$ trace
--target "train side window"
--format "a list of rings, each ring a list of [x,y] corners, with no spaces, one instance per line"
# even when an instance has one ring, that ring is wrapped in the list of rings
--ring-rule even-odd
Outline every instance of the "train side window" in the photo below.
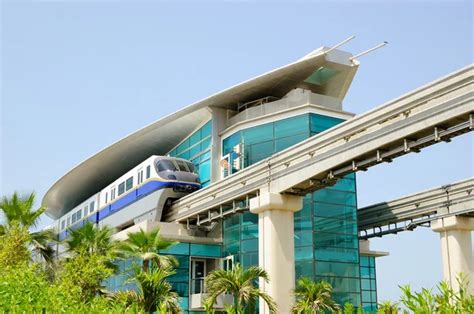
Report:
[[[67,217],[67,226],[71,225],[70,224],[71,217],[69,217],[71,216]]]
[[[71,222],[73,225],[76,221],[76,213],[73,213],[72,216]]]
[[[62,219],[61,226],[61,230],[64,230],[65,228],[65,222],[67,221],[63,220]]]
[[[108,202],[108,192],[106,192],[105,197],[105,204],[109,203]]]
[[[88,215],[89,207],[89,205],[86,205],[84,208],[84,217]]]
[[[151,168],[149,164],[146,168],[146,179],[149,179],[151,174]]]
[[[123,182],[119,184],[118,187],[118,196],[119,196],[125,192],[125,182]]]
[[[112,187],[111,192],[111,201],[115,199],[116,189],[115,187]]]
[[[143,170],[144,169],[140,168],[137,173],[137,184],[141,184],[143,181]]]
[[[90,204],[90,213],[92,213],[94,211],[95,207],[95,201],[92,201]]]
[[[77,221],[81,219],[82,211],[81,209],[77,211],[76,214],[76,219]]]
[[[128,191],[133,188],[133,176],[129,178],[126,181],[126,191]]]

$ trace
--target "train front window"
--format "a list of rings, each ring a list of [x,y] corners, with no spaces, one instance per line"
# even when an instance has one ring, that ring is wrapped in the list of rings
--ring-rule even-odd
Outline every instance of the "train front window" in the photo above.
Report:
[[[157,165],[158,171],[158,172],[167,171],[176,171],[178,170],[174,164],[171,160],[160,160]]]
[[[176,162],[178,166],[180,171],[186,172],[190,172],[189,171],[186,166],[186,163],[184,161],[180,160],[176,160]]]
[[[190,172],[195,173],[195,168],[193,163],[187,163],[188,169],[189,167]]]

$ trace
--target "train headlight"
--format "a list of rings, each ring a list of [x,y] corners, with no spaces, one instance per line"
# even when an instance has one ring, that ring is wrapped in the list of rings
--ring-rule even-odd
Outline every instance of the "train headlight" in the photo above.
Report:
[[[175,180],[177,179],[176,176],[171,174],[172,175],[168,175],[168,179]]]

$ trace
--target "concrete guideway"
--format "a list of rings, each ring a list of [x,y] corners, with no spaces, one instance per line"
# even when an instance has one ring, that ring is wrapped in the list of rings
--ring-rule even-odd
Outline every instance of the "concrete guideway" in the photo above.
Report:
[[[175,202],[164,217],[165,221],[186,223],[190,225],[205,226],[224,216],[249,207],[249,199],[258,195],[261,190],[271,193],[281,193],[297,195],[304,195],[315,190],[334,184],[338,178],[355,171],[364,170],[379,163],[388,162],[397,157],[412,152],[418,152],[422,148],[473,130],[474,126],[474,66],[470,65],[464,68],[367,112],[293,146],[220,181]]]
[[[441,251],[443,266],[443,277],[456,291],[460,287],[456,277],[461,273],[465,274],[470,283],[469,291],[474,292],[474,264],[471,233],[474,229],[474,177],[464,180],[386,202],[373,205],[358,210],[358,219],[360,238],[364,239],[396,233],[407,230],[412,230],[420,225],[431,226],[432,230],[440,234]]]
[[[386,235],[408,230],[412,230],[421,225],[429,226],[431,222],[442,218],[446,218],[452,216],[461,216],[474,217],[474,177],[418,193],[402,197],[398,199],[376,204],[362,208],[358,210],[358,222],[360,238],[365,239]]]

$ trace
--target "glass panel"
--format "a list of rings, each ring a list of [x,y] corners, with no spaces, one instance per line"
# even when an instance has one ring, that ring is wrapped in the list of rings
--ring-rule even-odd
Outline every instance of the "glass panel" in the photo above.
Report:
[[[250,240],[246,240],[241,242],[241,251],[242,253],[249,252],[257,252],[258,250],[258,239],[252,239]]]
[[[193,146],[189,151],[189,158],[192,158],[199,154],[201,151],[199,143],[198,145]]]
[[[316,270],[316,275],[325,276],[330,276],[351,277],[359,277],[359,267],[357,263],[341,263],[331,262],[317,261],[315,266]]]
[[[184,142],[179,145],[176,149],[176,154],[179,154],[186,150],[189,146],[189,139],[186,139]]]
[[[258,215],[250,212],[245,212],[242,216],[242,223],[243,225],[254,224],[258,224]]]
[[[194,256],[205,256],[220,257],[221,255],[221,247],[218,245],[195,244],[194,244],[191,244],[191,255]]]
[[[355,192],[355,181],[350,179],[344,179],[344,178],[338,180],[335,185],[328,187],[328,189],[346,191]]]
[[[314,217],[314,231],[320,231],[345,234],[350,234],[354,235],[357,234],[357,224],[353,221],[342,220],[329,218]]]
[[[369,265],[369,257],[367,256],[362,256],[361,254],[360,259],[360,265],[361,267],[366,266],[368,267]]]
[[[253,145],[249,146],[246,146],[246,154],[248,162],[247,166],[255,163],[268,157],[273,154],[273,141],[268,141],[270,142],[266,142]]]
[[[318,232],[314,234],[314,240],[316,248],[323,247],[340,247],[358,249],[358,237],[354,235],[345,235],[341,234],[325,233]]]
[[[224,241],[225,243],[232,242],[240,240],[240,230],[239,226],[235,226],[235,227],[230,228],[225,228],[224,231]]]
[[[133,185],[133,177],[131,177],[127,179],[126,182],[126,189],[127,191],[131,189],[132,189]]]
[[[258,225],[248,225],[242,227],[242,234],[241,232],[242,238],[243,240],[248,239],[257,239],[258,237]]]
[[[201,162],[199,169],[199,177],[202,183],[203,183],[210,180],[210,160],[207,161],[202,163]]]
[[[311,220],[306,219],[296,220],[295,218],[294,224],[294,228],[295,232],[301,232],[308,231],[312,231],[312,224]]]
[[[302,133],[304,134],[293,135],[293,136],[277,139],[275,141],[275,150],[276,152],[281,151],[302,141],[308,138],[309,137],[309,133]]]
[[[209,138],[207,139],[202,141],[200,145],[201,149],[201,151],[203,151],[210,148],[211,140],[211,138]]]
[[[356,220],[357,215],[357,211],[355,206],[331,204],[315,202],[314,205],[314,216],[329,217],[347,220]]]
[[[250,267],[251,266],[258,266],[258,253],[254,253],[248,254],[242,254],[242,258],[241,262],[243,267],[246,268]]]
[[[195,133],[190,136],[189,141],[189,145],[190,147],[198,143],[201,139],[201,130],[197,130]]]
[[[343,119],[336,118],[315,114],[311,114],[310,117],[311,132],[321,132],[326,130],[344,121]]]
[[[310,217],[312,212],[312,204],[311,197],[305,197],[303,200],[303,208],[299,211],[295,212],[294,215],[295,218]]]
[[[309,247],[299,247],[295,248],[295,261],[310,260],[314,259],[313,258],[313,251],[312,246],[307,246]]]
[[[204,138],[211,135],[212,129],[212,120],[211,120],[205,124],[201,129],[201,138]]]
[[[158,171],[159,172],[168,170],[173,171],[177,171],[177,169],[174,163],[170,160],[160,160],[157,165]],[[148,172],[147,175],[148,177]]]
[[[361,267],[360,270],[362,279],[363,278],[371,278],[370,273],[370,269],[367,267]]]
[[[362,290],[370,290],[371,288],[370,284],[370,280],[366,279],[361,279],[361,286]]]
[[[340,292],[355,292],[359,293],[360,291],[360,283],[359,279],[352,278],[338,277],[321,277],[317,276],[316,279],[323,280],[324,280],[330,283],[334,287],[334,291],[335,293]]]
[[[247,145],[251,145],[257,143],[274,140],[273,139],[273,125],[274,124],[270,123],[269,124],[265,124],[260,126],[250,128],[242,131],[242,135],[244,144]]]
[[[313,236],[312,232],[305,232],[297,231],[299,232],[295,232],[294,239],[295,237],[295,247],[301,246],[305,246],[312,245]]]
[[[185,172],[189,172],[186,166],[186,163],[184,161],[180,160],[175,160],[176,164],[178,165],[179,171]]]
[[[313,262],[311,261],[309,262],[296,262],[295,268],[296,276],[297,279],[301,277],[307,277],[312,278],[313,276]]]
[[[316,259],[320,260],[333,261],[342,261],[358,263],[358,250],[349,249],[345,248],[329,248],[316,248],[315,253]]]
[[[165,250],[160,250],[160,253],[163,254],[168,254],[185,255],[189,255],[190,251],[189,247],[189,243],[183,243],[185,242],[181,243],[178,243]]]
[[[118,195],[120,195],[124,193],[125,191],[125,182],[123,182],[119,184],[118,189]]]
[[[345,205],[356,206],[356,200],[355,193],[337,191],[333,190],[326,189],[322,189],[313,193],[313,200],[315,201],[328,203]]]
[[[309,132],[309,122],[308,114],[302,115],[274,122],[275,132],[275,138],[287,137],[293,135],[300,133],[305,133],[306,137]]]
[[[240,132],[238,132],[223,140],[223,155],[225,155],[229,153],[233,150],[233,147],[239,144],[241,140],[241,136]]]

